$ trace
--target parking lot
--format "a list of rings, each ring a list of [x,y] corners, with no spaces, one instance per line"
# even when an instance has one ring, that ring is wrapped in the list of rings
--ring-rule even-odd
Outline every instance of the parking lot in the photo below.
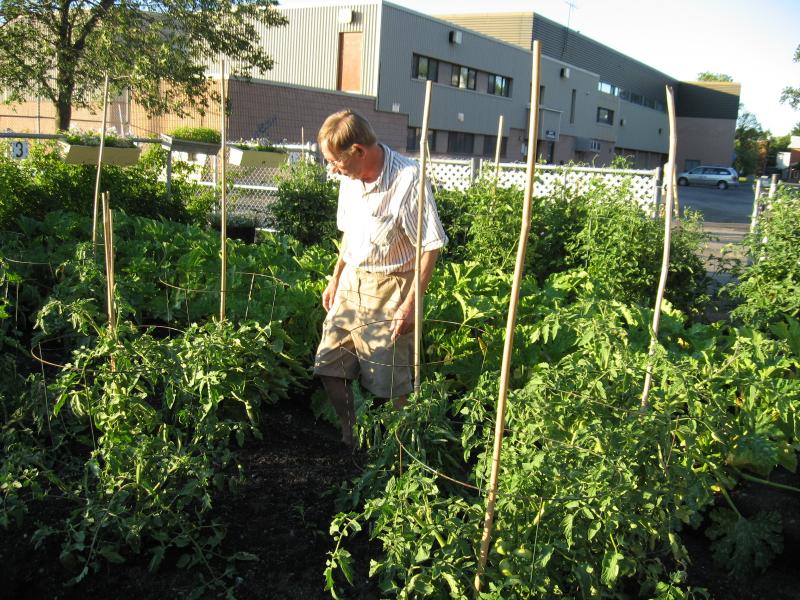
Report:
[[[688,186],[678,186],[678,195],[680,206],[682,211],[687,208],[701,212],[706,222],[713,223],[726,223],[749,224],[752,215],[754,193],[751,184],[747,183],[725,190],[721,190],[714,187]]]

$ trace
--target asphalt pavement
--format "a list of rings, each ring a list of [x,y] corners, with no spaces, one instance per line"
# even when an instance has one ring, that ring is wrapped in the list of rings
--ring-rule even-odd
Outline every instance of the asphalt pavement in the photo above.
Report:
[[[733,253],[728,256],[741,258],[744,256],[740,244],[749,230],[753,206],[754,192],[750,182],[723,190],[712,187],[690,186],[678,186],[679,205],[682,213],[688,208],[702,213],[704,221],[704,230],[712,237],[702,252],[706,262],[706,267],[712,275],[718,269],[711,257],[721,257],[724,248]]]

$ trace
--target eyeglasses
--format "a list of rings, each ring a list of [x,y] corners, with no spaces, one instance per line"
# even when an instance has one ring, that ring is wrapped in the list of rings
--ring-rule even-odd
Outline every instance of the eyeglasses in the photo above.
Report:
[[[346,150],[342,151],[339,158],[332,160],[327,161],[329,165],[331,165],[337,169],[343,168],[353,155],[352,146]]]

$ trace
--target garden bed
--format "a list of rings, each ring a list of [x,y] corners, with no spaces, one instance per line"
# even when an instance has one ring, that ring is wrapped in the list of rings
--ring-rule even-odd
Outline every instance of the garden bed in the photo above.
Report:
[[[215,499],[214,514],[230,526],[223,547],[230,552],[250,552],[259,557],[259,561],[239,563],[236,594],[240,600],[271,598],[321,599],[331,597],[324,589],[323,572],[327,555],[333,544],[328,529],[334,513],[335,489],[343,482],[359,473],[359,455],[354,455],[338,442],[338,435],[331,426],[314,420],[305,398],[294,398],[264,410],[265,440],[251,442],[238,456],[247,478],[236,494],[226,493]],[[23,537],[5,535],[0,538],[0,576],[5,598],[58,598],[64,600],[90,598],[114,598],[118,600],[140,600],[144,598],[185,598],[194,587],[193,572],[175,567],[175,558],[165,561],[159,571],[149,574],[145,558],[107,567],[75,586],[63,587],[71,576],[59,562],[59,545],[55,539],[36,552],[28,542],[31,532],[29,528]],[[380,552],[376,544],[370,545],[364,535],[353,548],[359,565],[358,580],[362,583],[349,591],[348,598],[377,598],[377,590],[365,582],[370,556]],[[28,515],[31,525],[38,519],[51,520],[59,515],[58,500],[51,500],[40,514]]]

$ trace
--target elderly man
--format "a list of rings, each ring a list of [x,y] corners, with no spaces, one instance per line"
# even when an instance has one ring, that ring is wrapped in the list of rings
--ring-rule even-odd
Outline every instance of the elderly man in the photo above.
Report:
[[[319,145],[332,173],[343,175],[338,200],[337,226],[343,233],[337,264],[322,297],[323,307],[328,311],[315,361],[315,374],[319,376],[341,422],[342,440],[348,447],[353,445],[354,407],[350,382],[360,375],[360,384],[379,398],[392,398],[396,407],[402,406],[413,388],[410,368],[413,356],[413,330],[415,314],[414,266],[417,236],[419,165],[379,143],[369,122],[349,109],[329,115],[318,134]],[[429,186],[424,207],[422,239],[421,279],[423,292],[431,277],[439,250],[447,242]]]

